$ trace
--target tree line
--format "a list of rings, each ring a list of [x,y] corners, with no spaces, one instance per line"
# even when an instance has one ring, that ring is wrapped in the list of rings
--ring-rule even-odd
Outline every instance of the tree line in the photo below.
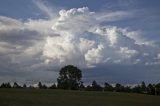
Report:
[[[80,69],[72,65],[70,65],[63,67],[59,72],[59,77],[57,79],[57,84],[55,84],[55,83],[50,86],[46,86],[46,85],[39,82],[37,87],[29,86],[25,85],[27,84],[19,85],[19,84],[15,82],[11,85],[8,81],[8,83],[2,83],[0,86],[0,88],[17,88],[30,89],[28,88],[37,89],[58,89],[73,90],[90,91],[101,91],[106,92],[104,91],[117,92],[122,92],[133,93],[137,93],[153,95],[160,95],[160,83],[156,84],[150,84],[146,85],[144,81],[140,84],[135,86],[125,86],[121,84],[118,83],[114,85],[110,84],[106,82],[102,85],[98,84],[95,80],[89,85],[85,86],[82,81],[82,73]]]

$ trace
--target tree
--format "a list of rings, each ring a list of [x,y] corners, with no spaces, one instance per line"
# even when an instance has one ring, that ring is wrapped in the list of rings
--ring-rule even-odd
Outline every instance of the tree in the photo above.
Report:
[[[141,84],[142,93],[146,93],[147,92],[147,88],[145,83],[144,80]]]
[[[52,89],[56,89],[57,88],[56,84],[51,85],[49,88]]]
[[[81,70],[76,67],[72,65],[67,65],[69,66],[66,66],[62,68],[61,69],[59,73],[59,77],[57,79],[58,84],[58,88],[65,89],[70,89],[74,90],[78,89],[81,83],[81,81],[82,75]]]
[[[102,89],[102,87],[100,85],[99,86],[95,80],[92,82],[92,90],[95,91],[101,91]]]
[[[123,91],[123,87],[124,88],[121,84],[117,83],[115,87],[115,91],[118,92],[119,92]]]
[[[38,83],[38,88],[41,89],[43,88],[43,86],[41,82]]]
[[[104,91],[113,91],[113,89],[112,85],[111,85],[108,83],[104,83]]]
[[[132,92],[131,87],[129,86],[124,86],[123,91],[125,92],[129,92],[127,93]]]
[[[3,88],[11,88],[11,84],[9,82],[7,83],[2,83],[0,87]]]
[[[20,84],[19,86],[18,83],[14,82],[13,87],[14,88],[21,88]]]
[[[47,87],[44,83],[42,86],[42,89],[47,89]]]
[[[23,84],[23,88],[27,88],[26,84]]]
[[[160,83],[159,83],[155,85],[155,95],[160,95]]]
[[[139,85],[135,86],[133,89],[132,87],[132,92],[139,93],[141,93],[141,87],[142,86]]]
[[[82,80],[79,86],[80,91],[81,90],[85,90],[85,85],[84,87]]]
[[[151,84],[150,83],[147,87],[147,93],[153,95],[155,95],[155,87]]]

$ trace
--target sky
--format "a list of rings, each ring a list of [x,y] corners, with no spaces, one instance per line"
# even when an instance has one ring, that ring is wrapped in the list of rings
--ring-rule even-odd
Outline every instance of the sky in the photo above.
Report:
[[[76,66],[82,70],[83,78],[84,83],[89,83],[95,80],[102,85],[105,82],[127,84],[137,84],[143,81],[147,83],[156,83],[160,82],[160,23],[159,25],[160,19],[160,0],[80,0],[5,0],[1,0],[0,3],[0,83],[5,82],[16,82],[30,84],[34,84],[40,81],[47,84],[54,83],[56,82],[60,68],[71,64]]]

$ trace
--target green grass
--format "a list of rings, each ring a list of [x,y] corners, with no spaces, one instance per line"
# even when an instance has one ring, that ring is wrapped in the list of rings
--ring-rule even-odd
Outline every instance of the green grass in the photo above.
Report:
[[[160,96],[155,96],[139,94],[126,93],[106,92],[79,91],[75,91],[55,90],[50,90],[22,89],[0,89],[0,106],[160,106]]]

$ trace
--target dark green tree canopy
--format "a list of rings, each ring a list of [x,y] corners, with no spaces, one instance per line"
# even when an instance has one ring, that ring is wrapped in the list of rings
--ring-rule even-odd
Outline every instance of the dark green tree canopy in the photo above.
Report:
[[[92,82],[92,90],[95,91],[101,91],[102,89],[102,87],[98,84],[97,83],[95,80]]]
[[[81,70],[76,67],[72,65],[67,65],[69,66],[66,66],[62,68],[61,69],[59,73],[59,77],[57,78],[58,86],[59,88],[66,89],[78,89],[81,83],[81,81],[82,75]]]
[[[14,88],[21,88],[20,84],[19,86],[18,83],[14,82],[13,87]]]
[[[41,82],[39,82],[38,85],[39,88],[43,88],[41,87],[43,86]]]

